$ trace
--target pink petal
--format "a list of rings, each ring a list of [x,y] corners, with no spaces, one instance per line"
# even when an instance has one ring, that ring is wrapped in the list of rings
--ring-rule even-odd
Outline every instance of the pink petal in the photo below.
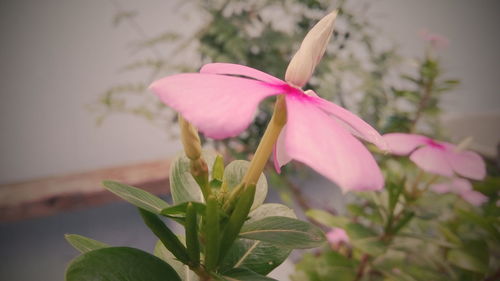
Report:
[[[283,91],[279,87],[263,82],[251,79],[211,74],[186,73],[171,76],[155,81],[149,88],[158,95],[164,103],[181,113],[185,119],[189,121],[208,137],[219,139],[235,136],[245,130],[253,119],[258,105],[264,98],[278,94]]]
[[[200,73],[214,74],[221,74],[238,75],[250,77],[255,79],[274,84],[286,84],[285,82],[273,76],[259,70],[249,67],[243,65],[226,63],[211,63],[205,65],[201,68]]]
[[[274,147],[273,154],[274,162],[274,166],[277,172],[281,174],[281,167],[285,165],[291,161],[292,159],[288,154],[286,151],[285,146],[285,137],[287,126],[285,125],[280,134],[276,143]]]
[[[467,191],[460,193],[460,196],[466,201],[472,205],[477,206],[479,206],[488,201],[488,197],[481,193],[473,190],[468,190],[470,191]]]
[[[316,102],[319,107],[326,112],[334,116],[336,120],[337,120],[346,127],[348,128],[351,133],[365,140],[374,144],[382,150],[389,150],[386,142],[378,132],[374,128],[357,116],[349,111],[331,102],[326,100],[319,97],[312,91],[306,91],[310,94],[312,100]]]
[[[383,137],[389,147],[390,153],[397,155],[407,155],[409,154],[418,147],[426,144],[429,138],[420,135],[399,133],[391,133],[383,135]]]
[[[467,180],[460,178],[456,178],[451,181],[451,187],[450,191],[457,194],[468,191],[473,190],[471,183]]]
[[[445,151],[439,148],[429,146],[425,146],[418,149],[410,155],[410,159],[418,166],[423,170],[430,173],[446,176],[450,177],[454,175],[451,167],[446,159]]]
[[[448,182],[444,183],[434,184],[430,186],[430,189],[436,193],[441,194],[447,193],[451,191],[451,189],[450,182]]]
[[[345,230],[340,228],[332,228],[326,235],[326,237],[329,243],[333,246],[334,246],[340,243],[347,243],[349,242],[349,238]]]
[[[447,149],[446,156],[451,166],[456,173],[460,175],[471,179],[480,180],[484,179],[486,175],[486,169],[484,160],[480,157],[477,153],[469,151],[464,151],[458,152],[453,149]]]
[[[306,164],[324,176],[338,184],[343,191],[356,190],[377,190],[383,187],[384,181],[380,170],[373,157],[364,146],[345,129],[324,112],[306,95],[286,95],[287,109],[287,126],[285,144],[287,153],[294,159]]]

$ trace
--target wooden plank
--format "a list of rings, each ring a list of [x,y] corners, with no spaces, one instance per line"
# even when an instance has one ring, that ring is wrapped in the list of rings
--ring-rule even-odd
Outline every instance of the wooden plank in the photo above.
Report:
[[[158,195],[169,193],[169,183],[168,178],[170,163],[167,159],[144,163],[110,168],[81,173],[53,177],[18,183],[0,185],[0,221],[12,221],[55,214],[61,211],[97,205],[121,199],[103,188],[101,182],[107,179],[117,181],[141,188]]]

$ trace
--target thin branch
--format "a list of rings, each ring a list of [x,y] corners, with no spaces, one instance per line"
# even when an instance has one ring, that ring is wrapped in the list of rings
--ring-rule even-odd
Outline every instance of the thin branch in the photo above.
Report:
[[[148,35],[139,23],[132,17],[127,17],[126,20],[130,27],[134,30],[141,40],[146,40],[150,37]],[[116,9],[117,13],[121,13],[125,11],[117,0],[108,0],[113,6]],[[161,53],[153,46],[148,46],[148,48],[156,59],[161,60],[162,58]]]

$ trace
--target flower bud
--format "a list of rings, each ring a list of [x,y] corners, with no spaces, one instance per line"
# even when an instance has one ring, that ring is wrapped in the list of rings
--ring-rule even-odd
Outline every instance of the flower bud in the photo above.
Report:
[[[321,59],[325,51],[334,28],[334,22],[338,12],[335,10],[323,18],[307,33],[299,49],[290,62],[286,71],[285,80],[292,85],[300,87],[304,86],[310,78],[315,68]]]
[[[188,122],[179,114],[179,123],[181,131],[181,139],[185,152],[186,156],[191,160],[196,160],[200,158],[202,149],[201,146],[201,142],[198,134],[197,129]]]

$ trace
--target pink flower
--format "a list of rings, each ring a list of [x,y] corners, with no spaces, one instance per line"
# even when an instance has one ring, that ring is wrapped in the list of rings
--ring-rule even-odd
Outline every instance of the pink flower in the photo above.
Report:
[[[423,30],[419,32],[420,37],[424,40],[430,42],[431,46],[437,49],[446,48],[449,44],[449,40],[445,37],[441,35],[428,32],[427,30]]]
[[[473,190],[471,183],[467,180],[460,178],[454,178],[447,182],[432,185],[431,188],[434,192],[442,194],[443,193],[454,193],[460,196],[466,201],[473,205],[478,206],[486,202],[488,199],[485,195],[479,192]]]
[[[397,155],[410,155],[410,159],[423,170],[430,173],[450,177],[454,176],[455,173],[464,177],[477,180],[483,179],[486,174],[486,170],[484,161],[477,153],[470,151],[462,151],[451,143],[436,141],[422,135],[398,133],[391,133],[383,136],[389,147],[391,153]]]
[[[341,107],[319,97],[312,91],[304,91],[264,72],[242,65],[222,63],[212,63],[204,66],[199,73],[186,73],[169,76],[153,83],[150,88],[160,97],[162,101],[176,110],[208,137],[220,139],[236,136],[245,130],[252,121],[259,103],[265,98],[275,95],[284,94],[287,108],[287,123],[278,140],[274,154],[275,167],[278,169],[293,159],[306,164],[324,176],[338,184],[344,191],[353,190],[377,190],[383,187],[384,181],[381,173],[373,157],[363,145],[352,134],[375,144],[381,149],[386,150],[386,144],[376,130],[352,113]]]
[[[328,241],[332,247],[336,247],[341,243],[349,243],[349,238],[345,230],[340,228],[332,228],[326,235],[326,237]]]

